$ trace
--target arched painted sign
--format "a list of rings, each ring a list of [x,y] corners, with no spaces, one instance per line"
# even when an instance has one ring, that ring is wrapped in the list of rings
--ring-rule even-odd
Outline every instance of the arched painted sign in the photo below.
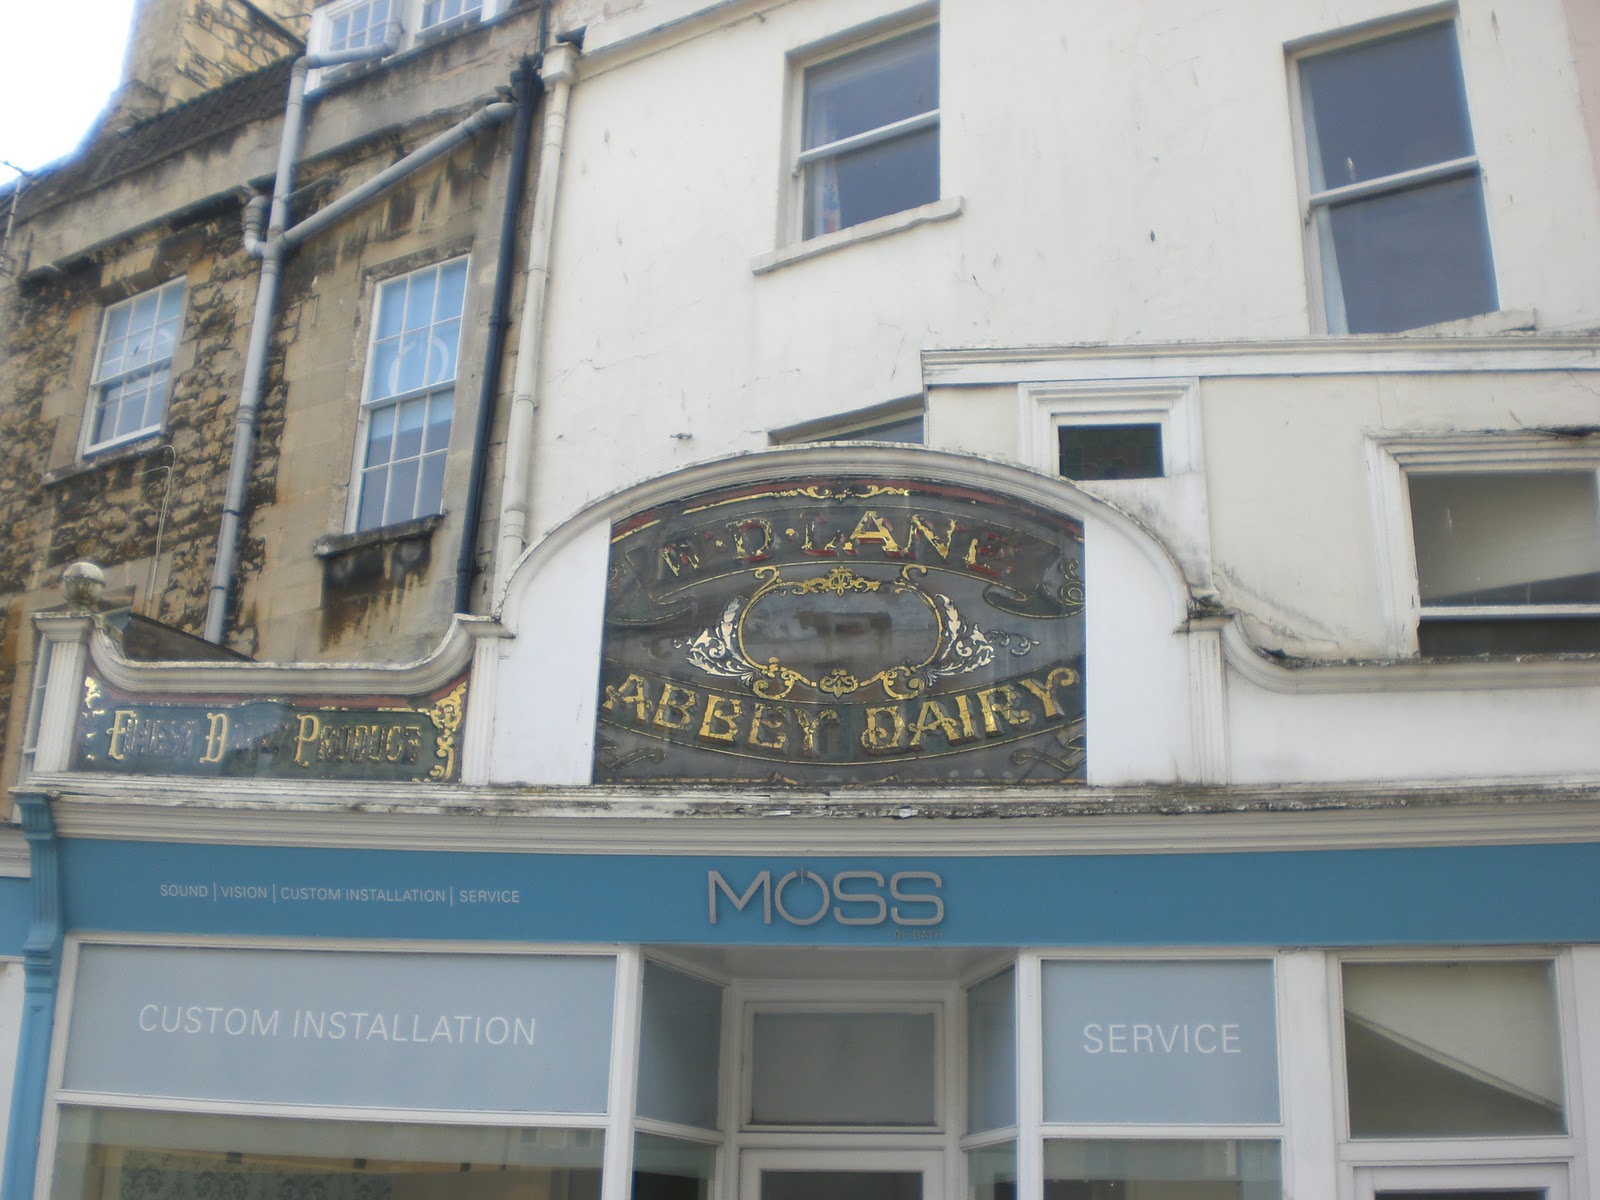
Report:
[[[899,478],[811,477],[725,488],[664,504],[617,522],[612,531],[595,764],[596,781],[749,779],[777,783],[845,785],[912,781],[1060,783],[1084,778],[1084,593],[1081,522],[978,489]]]

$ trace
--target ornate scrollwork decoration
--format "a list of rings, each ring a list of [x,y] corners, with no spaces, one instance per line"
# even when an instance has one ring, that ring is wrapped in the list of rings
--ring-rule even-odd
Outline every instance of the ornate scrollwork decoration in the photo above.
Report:
[[[99,715],[104,711],[96,707],[104,695],[98,680],[93,675],[86,675],[84,681],[84,693],[83,702],[86,711],[94,715]]]
[[[680,644],[688,663],[708,675],[738,681],[763,699],[782,700],[801,683],[838,700],[877,684],[888,698],[907,701],[922,693],[939,678],[971,672],[993,662],[995,651],[982,629],[964,620],[953,601],[944,594],[926,591],[915,581],[928,572],[921,564],[907,564],[894,581],[873,580],[842,564],[809,579],[785,581],[778,567],[760,566],[753,573],[762,582],[751,595],[731,598],[714,625]],[[838,596],[885,591],[913,594],[930,608],[936,629],[934,648],[924,661],[895,663],[862,678],[842,666],[816,680],[772,657],[762,664],[745,652],[742,626],[750,611],[763,599],[775,595],[801,596],[823,594]]]
[[[443,761],[435,765],[426,777],[431,780],[449,780],[454,773],[456,762],[456,737],[464,718],[464,706],[468,680],[464,680],[429,709],[423,710],[438,731],[437,751]]]

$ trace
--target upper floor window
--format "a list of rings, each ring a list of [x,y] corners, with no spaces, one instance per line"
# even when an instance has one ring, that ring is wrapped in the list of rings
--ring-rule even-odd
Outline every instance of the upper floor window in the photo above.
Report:
[[[159,431],[163,422],[170,390],[172,360],[181,326],[184,289],[183,280],[177,280],[112,306],[105,313],[96,360],[88,420],[83,445],[84,453],[93,453]]]
[[[324,48],[327,52],[334,53],[378,45],[385,41],[390,29],[392,0],[357,0],[359,2],[342,6],[330,11]]]
[[[444,472],[451,428],[459,342],[468,260],[461,258],[420,270],[382,284],[378,292],[364,391],[354,522],[357,531],[393,525],[442,511]]]
[[[494,16],[507,7],[507,0],[350,0],[321,6],[313,12],[309,43],[317,53],[334,53],[377,46],[389,41],[398,49],[408,48],[430,35]],[[317,75],[324,81],[331,77],[325,70]],[[355,68],[332,68],[336,72]]]
[[[1325,324],[1329,333],[1394,332],[1494,311],[1498,306],[1478,159],[1474,149],[1454,24],[1447,21],[1301,57],[1296,63],[1301,97],[1314,264],[1320,274]]]
[[[1418,471],[1407,474],[1420,603],[1419,644],[1424,656],[1449,656],[1600,651],[1600,490],[1595,469]]]
[[[939,199],[939,82],[937,26],[929,26],[809,65],[803,72],[800,150],[793,168],[801,190],[800,219],[802,238],[813,238]]]

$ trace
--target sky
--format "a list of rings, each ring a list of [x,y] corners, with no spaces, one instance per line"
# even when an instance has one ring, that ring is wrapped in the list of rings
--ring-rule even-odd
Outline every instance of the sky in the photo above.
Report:
[[[13,0],[5,4],[7,29],[0,55],[0,159],[25,170],[34,170],[72,152],[118,85],[133,0],[73,0],[69,3],[24,3]],[[0,186],[15,178],[15,171],[0,165]]]

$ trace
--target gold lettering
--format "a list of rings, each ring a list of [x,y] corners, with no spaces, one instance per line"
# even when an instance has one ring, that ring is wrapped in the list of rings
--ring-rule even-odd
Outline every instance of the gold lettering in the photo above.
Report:
[[[404,747],[404,741],[402,729],[399,725],[389,727],[385,732],[383,739],[383,756],[386,761],[391,763],[398,762]]]
[[[117,709],[115,713],[107,752],[109,757],[119,761],[126,758],[127,741],[136,731],[138,723],[137,713],[133,710]]]
[[[315,759],[302,757],[304,751],[307,746],[314,746],[319,742],[322,732],[321,721],[315,714],[299,714],[295,741],[295,752],[293,760],[296,765],[307,766],[313,765]]]
[[[629,674],[620,688],[609,684],[605,686],[605,698],[601,706],[605,710],[614,711],[617,707],[631,703],[634,707],[637,720],[642,725],[649,721],[649,700],[646,681],[636,674]]]
[[[969,703],[969,697],[965,694],[959,694],[954,698],[961,721],[963,733],[966,738],[972,738],[977,736]]]
[[[728,523],[726,526],[733,540],[735,556],[749,562],[762,561],[770,557],[770,549],[773,539],[773,529],[770,523],[762,518],[750,518],[742,521]],[[746,537],[753,532],[759,532],[761,536],[759,544],[752,547]]]
[[[670,730],[686,729],[692,722],[692,712],[698,700],[697,692],[667,681],[663,686],[654,716],[654,724],[660,728]]]
[[[739,720],[743,710],[742,699],[735,697],[730,697],[714,693],[708,693],[706,707],[699,729],[699,737],[731,743],[735,740]],[[722,728],[713,728],[713,722],[721,722]],[[723,712],[725,705],[729,708],[729,712]]]
[[[822,517],[810,517],[807,521],[805,528],[802,550],[806,554],[823,557],[834,557],[836,553],[837,534],[832,535],[827,542],[819,547],[814,544],[813,535],[821,521]]]
[[[784,710],[756,702],[748,739],[750,744],[775,751],[782,751],[788,742],[785,730]],[[763,740],[762,733],[770,733],[776,736],[774,741]]]
[[[945,712],[937,700],[924,701],[909,742],[912,747],[918,747],[922,745],[924,735],[937,731],[949,742],[953,744],[960,740],[960,733],[955,721]]]
[[[795,707],[793,714],[800,729],[802,738],[801,751],[809,757],[815,757],[819,754],[818,737],[823,722],[830,720],[837,723],[838,715],[834,709],[823,709],[814,716],[802,707]]]
[[[874,511],[869,510],[862,515],[855,528],[846,540],[844,549],[852,550],[855,543],[866,542],[877,542],[884,553],[891,555],[898,554],[900,549],[888,524]]]
[[[910,518],[911,531],[907,548],[913,551],[919,534],[943,560],[947,560],[957,526],[956,518],[948,518],[948,524],[942,539],[935,532],[922,515],[914,513]]]
[[[999,573],[993,567],[978,561],[980,558],[987,559],[998,557],[1003,544],[1001,537],[993,532],[971,539],[963,561],[969,570],[997,578]]]
[[[698,556],[688,542],[679,541],[663,546],[660,551],[661,562],[673,576],[679,576],[685,568],[696,570],[700,566]]]
[[[1070,668],[1058,667],[1050,671],[1042,685],[1030,678],[1018,679],[1018,683],[1043,703],[1045,719],[1054,719],[1063,715],[1054,695],[1054,688],[1070,686],[1078,680],[1077,672]]]
[[[863,748],[869,754],[892,754],[906,752],[910,747],[902,744],[908,728],[898,707],[876,706],[865,709],[866,724],[859,740]],[[887,726],[882,718],[887,718]]]
[[[977,695],[984,722],[985,732],[992,737],[1004,732],[999,723],[1000,717],[1015,727],[1024,727],[1032,723],[1033,715],[1025,710],[1018,711],[1016,707],[1020,698],[1015,689],[1009,683],[997,687],[982,689]]]
[[[222,761],[229,737],[229,718],[225,712],[208,712],[206,715],[208,723],[205,752],[199,760],[202,763],[218,763]]]

